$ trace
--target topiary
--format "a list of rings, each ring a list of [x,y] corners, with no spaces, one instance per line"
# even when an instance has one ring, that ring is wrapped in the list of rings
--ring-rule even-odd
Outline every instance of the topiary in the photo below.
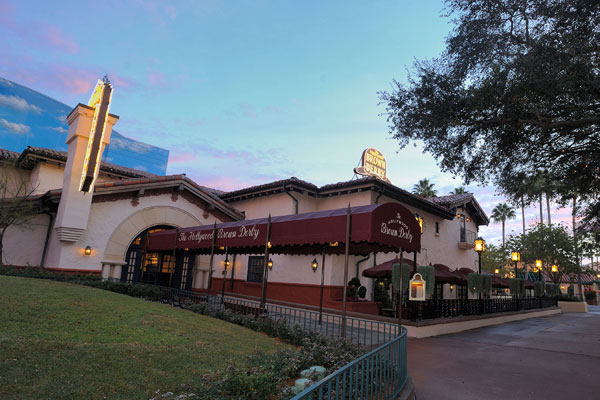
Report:
[[[524,294],[525,281],[522,279],[515,278],[511,278],[509,282],[510,292],[512,296],[517,297],[522,297]]]
[[[417,269],[417,273],[421,274],[422,278],[424,279],[426,283],[425,288],[426,286],[426,295],[431,296],[435,288],[435,268],[432,266],[419,266]]]
[[[349,297],[353,298],[357,298],[358,290],[361,286],[361,282],[360,282],[359,278],[355,277],[348,282],[346,295]]]
[[[539,282],[534,282],[534,293],[535,297],[541,297],[544,295],[545,287],[545,283],[542,281],[537,281]]]
[[[482,279],[482,287],[481,289],[483,294],[487,296],[491,295],[492,287],[492,279],[490,275],[482,274],[481,273]]]
[[[482,292],[483,288],[483,279],[481,274],[473,272],[474,273],[469,273],[467,277],[468,286],[468,290],[473,294]]]
[[[357,293],[360,298],[364,299],[366,295],[367,289],[365,286],[360,286],[358,289]]]

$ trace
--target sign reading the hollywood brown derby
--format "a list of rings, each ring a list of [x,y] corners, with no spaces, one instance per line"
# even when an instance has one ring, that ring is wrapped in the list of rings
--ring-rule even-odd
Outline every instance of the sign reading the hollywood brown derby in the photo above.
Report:
[[[389,183],[390,183],[389,179],[386,176],[386,162],[385,158],[381,152],[376,149],[372,148],[367,148],[363,153],[361,159],[361,165],[353,170],[357,174],[365,176],[374,176]]]

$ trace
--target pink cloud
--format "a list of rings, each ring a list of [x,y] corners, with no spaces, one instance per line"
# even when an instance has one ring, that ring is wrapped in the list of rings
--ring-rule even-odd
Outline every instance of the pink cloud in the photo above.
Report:
[[[279,113],[283,111],[283,108],[279,106],[276,106],[271,104],[269,105],[268,105],[266,109],[271,112],[275,113]]]
[[[40,37],[45,40],[46,44],[53,46],[58,49],[65,51],[72,54],[78,52],[79,48],[73,39],[66,37],[63,31],[58,27],[54,25],[47,25],[44,30],[44,34]]]
[[[169,163],[186,163],[191,161],[195,161],[196,158],[194,154],[190,153],[176,154],[170,153],[169,159]]]
[[[161,88],[162,88],[166,87],[167,83],[167,75],[159,71],[154,70],[150,70],[148,74],[148,84],[154,87]]]

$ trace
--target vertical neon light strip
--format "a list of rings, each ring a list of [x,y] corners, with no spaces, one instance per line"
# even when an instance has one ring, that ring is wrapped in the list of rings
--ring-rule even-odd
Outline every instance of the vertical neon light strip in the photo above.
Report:
[[[90,158],[92,151],[99,115],[102,107],[102,103],[104,98],[105,86],[110,84],[99,80],[88,104],[90,106],[95,108],[91,129],[85,156],[79,190],[82,191],[87,177]],[[104,117],[104,123],[100,135],[99,149],[97,153],[92,182],[91,182],[87,191],[91,191],[99,172],[102,144],[107,124],[110,105],[112,98],[112,86]]]

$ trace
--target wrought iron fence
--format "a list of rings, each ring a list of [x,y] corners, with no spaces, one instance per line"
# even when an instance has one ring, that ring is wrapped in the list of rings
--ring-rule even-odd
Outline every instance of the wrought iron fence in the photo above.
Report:
[[[231,297],[224,297],[197,293],[173,288],[161,287],[164,294],[163,301],[178,306],[203,302],[220,309],[225,309],[241,314],[252,315],[256,317],[267,317],[275,321],[284,322],[290,327],[296,326],[306,331],[318,332],[329,338],[341,338],[342,316],[335,314],[321,313],[314,311],[271,304],[265,304],[263,308],[259,302]],[[365,346],[374,347],[398,337],[398,325],[393,323],[361,319],[347,316],[345,334],[347,339]]]
[[[452,299],[430,300],[419,302],[414,301],[409,303],[404,315],[404,317],[413,321],[426,319],[445,318],[507,312],[514,312],[523,310],[538,309],[557,306],[557,300],[554,298],[530,298],[515,298],[477,299]]]
[[[406,350],[406,330],[403,329],[402,334],[381,346],[357,359],[338,370],[296,395],[292,400],[309,399],[380,399],[384,400],[394,399],[399,395],[405,384],[407,379]]]

